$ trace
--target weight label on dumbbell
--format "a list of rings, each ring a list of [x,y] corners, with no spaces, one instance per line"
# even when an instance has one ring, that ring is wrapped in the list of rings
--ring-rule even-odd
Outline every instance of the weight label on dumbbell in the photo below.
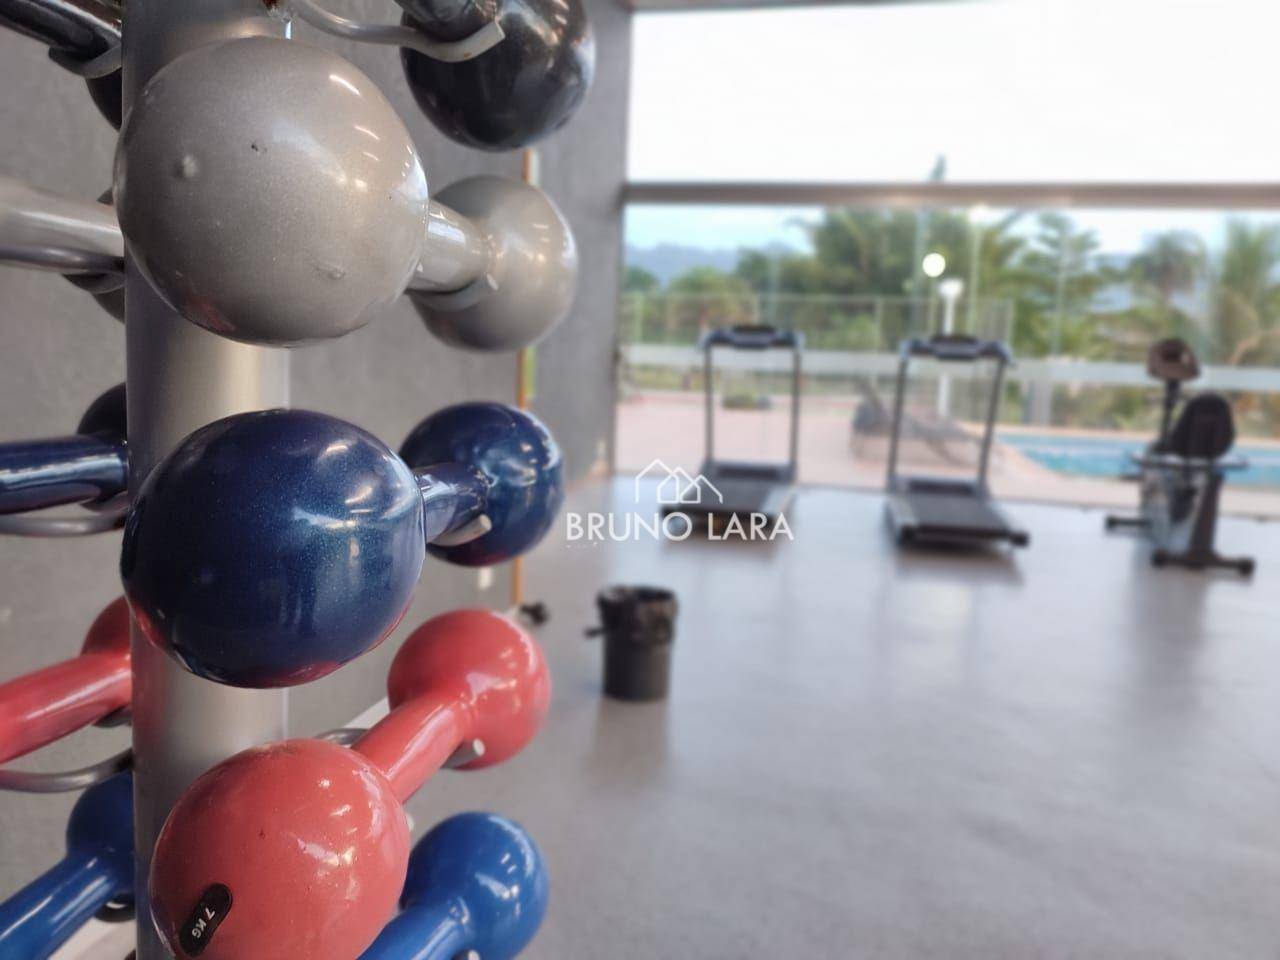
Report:
[[[197,957],[204,951],[220,924],[224,921],[232,906],[231,890],[223,884],[215,884],[206,889],[196,907],[181,930],[179,940],[183,950],[189,957]]]

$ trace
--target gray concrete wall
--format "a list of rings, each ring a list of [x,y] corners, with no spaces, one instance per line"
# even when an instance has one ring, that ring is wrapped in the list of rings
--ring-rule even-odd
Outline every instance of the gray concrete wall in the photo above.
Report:
[[[598,35],[598,75],[592,94],[571,125],[541,146],[543,183],[572,223],[583,258],[579,294],[573,316],[539,348],[536,411],[548,422],[565,449],[572,477],[584,474],[609,434],[612,403],[610,372],[620,244],[619,194],[624,174],[630,16],[607,0],[587,0]],[[403,298],[376,323],[340,341],[293,351],[293,404],[342,416],[376,432],[394,448],[420,417],[445,404],[473,398],[512,399],[515,387],[514,359],[458,352],[432,339]],[[94,395],[124,378],[124,331],[83,294],[57,276],[0,268],[0,438],[16,438],[69,433]],[[115,133],[98,115],[79,81],[49,63],[40,45],[0,30],[0,171],[67,195],[93,199],[108,185]],[[118,535],[66,541],[0,540],[0,679],[13,677],[75,654],[94,615],[118,593]],[[506,606],[510,573],[498,568],[490,588],[481,592],[476,573],[429,560],[413,607],[395,636],[379,649],[328,678],[291,693],[291,729],[304,734],[342,723],[380,696],[387,666],[403,635],[434,612],[462,605]],[[395,50],[338,43],[300,27],[297,38],[336,49],[369,73],[392,100],[414,135],[433,189],[475,172],[520,176],[520,154],[486,155],[447,142],[420,116],[405,86]],[[37,797],[0,793],[0,896],[5,896],[55,860],[73,796]],[[127,730],[89,730],[18,763],[29,769],[63,769],[95,761],[127,744]],[[391,20],[393,5],[385,0],[334,3],[355,18]]]

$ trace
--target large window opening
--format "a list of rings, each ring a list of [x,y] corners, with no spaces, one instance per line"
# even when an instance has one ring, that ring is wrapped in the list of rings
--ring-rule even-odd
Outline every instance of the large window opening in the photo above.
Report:
[[[1158,421],[1160,388],[1145,372],[1145,350],[1159,337],[1181,336],[1194,347],[1205,370],[1196,387],[1225,392],[1232,401],[1247,471],[1233,475],[1223,503],[1230,512],[1280,515],[1280,214],[1257,212],[1066,210],[670,207],[636,206],[628,211],[625,286],[618,321],[623,361],[617,432],[617,467],[624,472],[642,469],[656,456],[695,470],[701,459],[704,372],[696,341],[708,329],[733,323],[768,323],[803,332],[806,338],[800,444],[800,480],[809,483],[878,487],[883,483],[897,346],[903,338],[950,330],[1006,341],[1018,357],[1003,394],[991,481],[998,496],[1115,506],[1133,501],[1127,457],[1149,441]],[[718,434],[738,459],[771,459],[785,447],[791,389],[784,363],[768,354],[751,354],[718,369],[714,386]],[[933,441],[903,446],[904,466],[938,471],[971,463],[985,410],[988,370],[923,367],[911,383],[906,405],[911,423],[950,426],[951,432],[926,431]]]
[[[1000,496],[1101,505],[1132,504],[1137,492],[1121,479],[1156,429],[1161,389],[1144,371],[1145,350],[1159,337],[1181,336],[1195,348],[1205,373],[1190,388],[1222,391],[1231,401],[1247,470],[1231,473],[1222,505],[1227,512],[1280,516],[1280,183],[1280,130],[1265,121],[1280,5],[1260,0],[1043,0],[993,1],[642,15],[637,18],[633,63],[625,287],[618,310],[622,368],[615,450],[619,471],[640,470],[657,456],[692,470],[702,461],[704,371],[695,343],[710,327],[765,322],[803,332],[806,339],[799,468],[801,482],[881,487],[897,348],[902,338],[949,330],[1005,340],[1017,358],[1001,397],[992,486]],[[747,356],[715,374],[713,408],[730,457],[767,460],[785,446],[790,387],[779,357]],[[935,470],[961,469],[973,457],[986,400],[985,372],[921,368],[906,399],[909,418],[930,440],[903,449]]]

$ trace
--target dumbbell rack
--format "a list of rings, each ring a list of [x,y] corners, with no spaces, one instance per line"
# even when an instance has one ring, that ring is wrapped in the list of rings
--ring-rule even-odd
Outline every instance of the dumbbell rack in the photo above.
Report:
[[[141,633],[136,620],[131,623],[133,768],[137,960],[164,960],[170,955],[151,921],[146,888],[156,840],[172,807],[193,781],[218,762],[251,746],[285,738],[287,719],[286,689],[249,689],[210,682],[187,671]],[[129,493],[134,495],[161,461],[198,428],[231,415],[289,406],[289,351],[236,341],[199,326],[170,306],[129,256],[124,261]],[[332,16],[310,0],[128,0],[127,25],[120,47],[79,62],[22,21],[17,28],[50,43],[55,61],[88,77],[98,106],[111,118],[96,81],[118,67],[122,70],[121,119],[155,73],[186,52],[222,41],[251,37],[289,39],[289,14],[297,14],[339,35],[372,42],[401,44],[430,58],[455,59],[480,55],[504,38],[493,6],[462,4],[462,34],[438,42],[407,26],[360,25]],[[553,254],[533,257],[522,265],[471,263],[483,295],[505,302],[490,313],[511,312],[509,327],[464,345],[493,351],[527,344],[567,312],[576,262],[571,236],[543,223],[533,225]],[[83,264],[103,262],[103,243],[87,239],[85,251],[61,248],[53,197],[32,195],[33,210],[43,203],[48,216],[29,260],[10,243],[0,253],[0,261],[56,268],[83,256],[82,266],[63,269],[69,275],[95,273]],[[560,106],[561,117],[541,116],[527,127],[485,143],[480,135],[445,131],[455,139],[492,149],[507,149],[541,123],[543,134],[563,122],[590,82],[589,65],[561,82],[577,88]],[[433,275],[429,258],[419,266],[419,310],[432,331],[449,341],[428,315],[433,290],[448,291],[434,303],[474,303],[470,286],[459,297]],[[21,21],[36,7],[73,11],[69,21],[80,26],[114,10],[96,0],[39,0],[16,18]],[[503,235],[522,214],[510,208],[487,227]],[[111,217],[81,212],[80,240]],[[451,224],[474,262],[479,235]],[[407,11],[435,16],[427,0],[398,0]],[[420,106],[438,126],[442,123],[415,87]],[[557,271],[570,278],[567,285],[543,282]],[[520,266],[543,286],[521,283]],[[432,218],[456,216],[445,207],[441,214],[433,200]],[[517,321],[513,302],[535,320]],[[13,26],[6,9],[0,9],[0,25]],[[108,528],[81,523],[79,533]],[[210,88],[207,101],[212,105],[222,92]],[[19,189],[19,220],[27,214]],[[89,47],[103,39],[90,30]],[[430,68],[405,64],[410,74]],[[104,35],[111,24],[99,19]],[[474,18],[488,10],[486,23]]]
[[[232,342],[187,322],[163,302],[133,264],[126,263],[126,373],[131,477],[142,478],[193,429],[233,413],[289,405],[289,351]],[[189,674],[141,636],[134,623],[132,646],[134,678],[133,730],[137,891],[145,891],[152,850],[166,815],[187,785],[213,764],[249,746],[283,738],[286,732],[287,693],[283,690],[243,690],[210,683]],[[190,48],[216,39],[253,35],[286,36],[286,24],[270,18],[257,0],[130,0],[123,46],[123,101],[125,112],[146,81],[161,67]],[[139,896],[137,960],[167,960],[168,954],[150,921],[144,899]]]

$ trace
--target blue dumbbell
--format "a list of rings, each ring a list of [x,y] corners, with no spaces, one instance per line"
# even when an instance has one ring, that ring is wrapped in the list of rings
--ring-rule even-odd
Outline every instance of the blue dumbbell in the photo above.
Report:
[[[150,474],[137,496],[125,529],[121,566],[127,596],[143,633],[199,676],[241,687],[289,686],[321,677],[381,642],[402,618],[420,574],[428,543],[440,558],[459,564],[497,563],[525,552],[546,534],[563,499],[561,453],[547,429],[529,414],[495,403],[470,403],[446,409],[427,419],[412,434],[401,459],[368,432],[336,418],[296,409],[237,414],[196,431]]]
[[[126,771],[87,790],[73,807],[66,834],[67,855],[62,861],[0,905],[0,956],[8,960],[41,960],[50,956],[100,909],[112,902],[132,902],[134,881],[134,848],[132,778]]]
[[[404,911],[384,929],[360,960],[453,960],[472,951],[484,960],[508,960],[517,956],[535,936],[545,914],[550,886],[545,865],[535,842],[514,822],[492,814],[464,813],[447,819],[428,832],[412,851],[401,907]]]
[[[120,384],[99,396],[89,408],[72,436],[0,443],[0,514],[18,513],[70,503],[83,503],[90,506],[100,505],[127,488],[126,411],[124,384]]]

